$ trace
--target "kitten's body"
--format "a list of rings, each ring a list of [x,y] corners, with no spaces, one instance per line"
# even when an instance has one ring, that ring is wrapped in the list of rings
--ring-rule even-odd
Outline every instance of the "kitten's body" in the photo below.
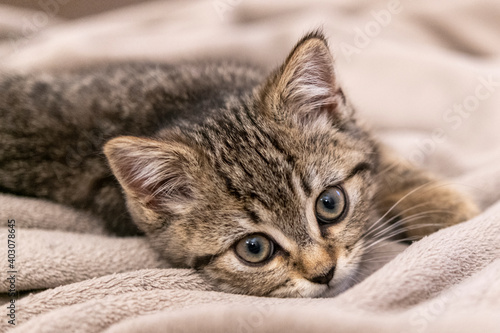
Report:
[[[110,230],[123,235],[137,232],[131,220],[148,236],[153,246],[174,266],[198,268],[215,285],[224,291],[269,296],[316,296],[340,292],[350,285],[367,244],[379,235],[377,218],[387,212],[380,221],[394,222],[397,217],[407,236],[421,236],[470,217],[476,209],[467,199],[449,187],[439,186],[431,176],[390,155],[356,121],[335,77],[331,57],[322,35],[314,33],[301,40],[283,65],[266,79],[259,71],[245,66],[204,64],[175,66],[143,64],[125,64],[65,73],[6,77],[0,83],[0,139],[0,190],[16,194],[42,197],[90,211],[107,223]],[[267,256],[258,257],[264,249],[270,250]],[[427,215],[438,210],[447,214]],[[126,208],[120,184],[127,200]]]
[[[112,232],[124,235],[138,232],[127,211],[120,186],[111,172],[102,150],[104,143],[115,136],[128,135],[152,137],[159,132],[182,122],[190,124],[199,123],[216,110],[224,107],[232,100],[248,95],[263,78],[258,71],[250,67],[225,63],[217,64],[192,64],[173,66],[148,63],[122,63],[47,74],[5,75],[0,83],[0,137],[2,146],[0,150],[0,191],[44,198],[90,211],[101,218]]]

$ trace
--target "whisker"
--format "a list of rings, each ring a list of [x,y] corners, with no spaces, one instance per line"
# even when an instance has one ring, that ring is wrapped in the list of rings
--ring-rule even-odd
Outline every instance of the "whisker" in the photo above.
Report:
[[[377,239],[373,242],[367,245],[364,249],[365,251],[382,242],[390,239],[409,230],[414,230],[425,227],[431,226],[435,226],[437,224],[419,224],[421,225],[416,225],[408,228],[404,230],[397,230],[393,232],[390,234],[384,236],[383,238]],[[408,238],[415,238],[412,240],[420,239],[420,237],[416,236],[412,236],[402,239],[400,239],[396,242],[404,242],[402,241],[411,240]]]
[[[373,238],[374,241],[377,241],[383,239],[385,240],[395,236],[399,234],[405,233],[406,231],[418,229],[425,227],[433,226],[437,226],[436,225],[435,223],[421,223],[421,224],[410,226],[404,229],[400,229],[392,230],[388,233],[378,238]]]
[[[395,255],[400,253],[402,251],[399,249],[397,250],[388,251],[382,252],[372,253],[371,252],[369,256],[365,256],[361,259],[360,263],[362,261],[364,262],[370,260],[376,260],[380,258],[385,259],[394,257]]]
[[[443,187],[452,185],[454,183],[445,183],[435,180],[431,180],[415,188],[406,194],[402,197],[395,203],[372,225],[369,229],[380,222],[380,220],[384,219],[391,211],[405,199],[409,197],[411,195],[420,190],[423,190],[425,194],[425,192],[433,190],[440,187]],[[433,183],[435,183],[439,184],[439,185],[426,188],[423,188]]]
[[[394,258],[396,256],[389,256],[385,257],[377,258],[372,258],[361,261],[360,260],[360,264],[375,263],[379,263],[388,262],[389,260]]]
[[[364,236],[371,236],[375,238],[379,236],[388,230],[394,229],[403,225],[408,221],[412,221],[421,217],[422,217],[434,214],[452,214],[451,212],[442,210],[431,210],[419,213],[408,216],[394,223],[390,224],[384,229],[380,230],[374,235],[373,236],[369,233]]]
[[[374,225],[370,226],[365,232],[366,236],[367,235],[378,230],[395,219],[399,218],[399,216],[397,214],[386,221],[379,219],[380,220],[376,222],[381,224],[379,224],[375,229],[372,229]],[[403,214],[411,210],[428,204],[429,203],[423,203],[419,204],[401,211],[399,215]],[[379,222],[384,222],[382,223]]]
[[[377,177],[381,177],[382,176],[393,169],[399,164],[396,163],[392,163],[384,169],[379,171],[375,176]]]
[[[430,182],[423,184],[412,190],[402,197],[387,210],[374,224],[380,223],[379,222],[379,221],[384,219],[396,206],[409,196],[421,189],[425,186],[429,184]]]
[[[390,241],[393,243],[399,243],[412,242],[420,239],[420,237],[418,236],[410,236],[398,240],[396,241]],[[381,247],[386,246],[386,243],[384,242],[377,243],[379,242],[370,244],[370,246],[369,250],[373,252],[375,250]]]
[[[357,270],[356,274],[353,274],[349,276],[349,280],[353,282],[353,285],[360,283],[363,280],[358,278],[358,273],[359,273]]]
[[[369,258],[371,258],[377,256],[389,256],[394,254],[395,253],[399,253],[400,251],[400,249],[392,249],[394,250],[386,251],[382,251],[374,253],[370,253]],[[391,244],[394,243],[398,243],[396,242],[391,242]],[[367,253],[364,254],[367,255]],[[361,258],[364,259],[366,258]],[[386,244],[388,244],[387,242]]]
[[[394,223],[386,225],[382,225],[386,227],[381,230],[377,229],[367,233],[364,233],[360,238],[368,239],[372,239],[376,240],[385,233],[390,232],[397,230],[403,225],[410,221],[418,219],[424,216],[429,215],[440,213],[447,213],[451,214],[452,213],[442,210],[431,210],[420,213],[411,215],[404,218]],[[402,233],[406,230],[412,230],[407,227],[406,229],[402,229],[398,232]],[[373,233],[377,231],[378,231],[374,236]],[[431,225],[436,225],[435,223]]]

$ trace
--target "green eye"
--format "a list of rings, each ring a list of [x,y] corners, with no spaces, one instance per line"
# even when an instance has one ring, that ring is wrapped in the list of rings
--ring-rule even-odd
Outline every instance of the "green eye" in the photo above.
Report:
[[[273,253],[274,249],[273,243],[266,237],[262,235],[258,234],[254,234],[246,237],[239,241],[235,247],[235,251],[240,258],[249,263],[260,263],[270,258]]]
[[[320,224],[328,224],[336,222],[343,214],[347,205],[346,197],[343,191],[340,187],[336,186],[328,189],[322,192],[318,198],[316,202],[315,211],[317,219]]]

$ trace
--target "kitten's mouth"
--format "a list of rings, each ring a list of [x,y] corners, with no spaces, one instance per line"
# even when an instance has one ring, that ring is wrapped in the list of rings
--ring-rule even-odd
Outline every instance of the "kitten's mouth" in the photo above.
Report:
[[[343,257],[338,258],[338,262],[337,269],[333,277],[328,284],[328,288],[321,297],[334,297],[344,292],[353,286],[357,283],[357,276],[359,272],[360,256],[360,250],[351,252],[347,257]]]
[[[314,282],[304,278],[300,278],[287,285],[281,287],[273,291],[267,296],[274,297],[297,297],[322,298],[335,297],[352,287],[359,281],[360,268],[362,249],[361,247],[357,247],[355,251],[351,251],[347,256],[343,255],[337,257],[337,264],[332,278],[330,278],[327,284],[325,280]]]
[[[350,288],[354,285],[354,279],[348,277],[346,278],[345,278],[340,281],[333,281],[336,279],[332,279],[329,284],[327,289],[323,295],[320,296],[325,297],[334,297],[344,292]]]
[[[274,297],[291,297],[324,298],[336,296],[344,292],[355,284],[355,277],[356,271],[351,271],[346,275],[342,273],[342,276],[334,277],[326,284],[311,283],[310,281],[305,280],[300,280],[294,283],[292,287],[284,287],[273,291],[267,296]]]

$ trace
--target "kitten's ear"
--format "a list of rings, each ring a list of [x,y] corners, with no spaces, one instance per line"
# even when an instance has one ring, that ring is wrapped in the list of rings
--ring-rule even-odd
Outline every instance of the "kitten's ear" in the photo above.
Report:
[[[104,151],[113,172],[128,196],[137,201],[146,208],[155,211],[160,211],[168,206],[178,205],[191,199],[195,196],[195,189],[193,176],[198,168],[196,153],[190,148],[179,143],[158,141],[150,139],[125,136],[110,140],[104,147]]]
[[[314,32],[305,36],[294,48],[284,63],[275,74],[270,77],[262,92],[265,105],[269,105],[276,119],[281,119],[291,117],[301,123],[308,123],[324,116],[335,122],[342,116],[339,106],[344,103],[344,96],[338,84],[334,68],[334,62],[325,38],[320,32]]]

